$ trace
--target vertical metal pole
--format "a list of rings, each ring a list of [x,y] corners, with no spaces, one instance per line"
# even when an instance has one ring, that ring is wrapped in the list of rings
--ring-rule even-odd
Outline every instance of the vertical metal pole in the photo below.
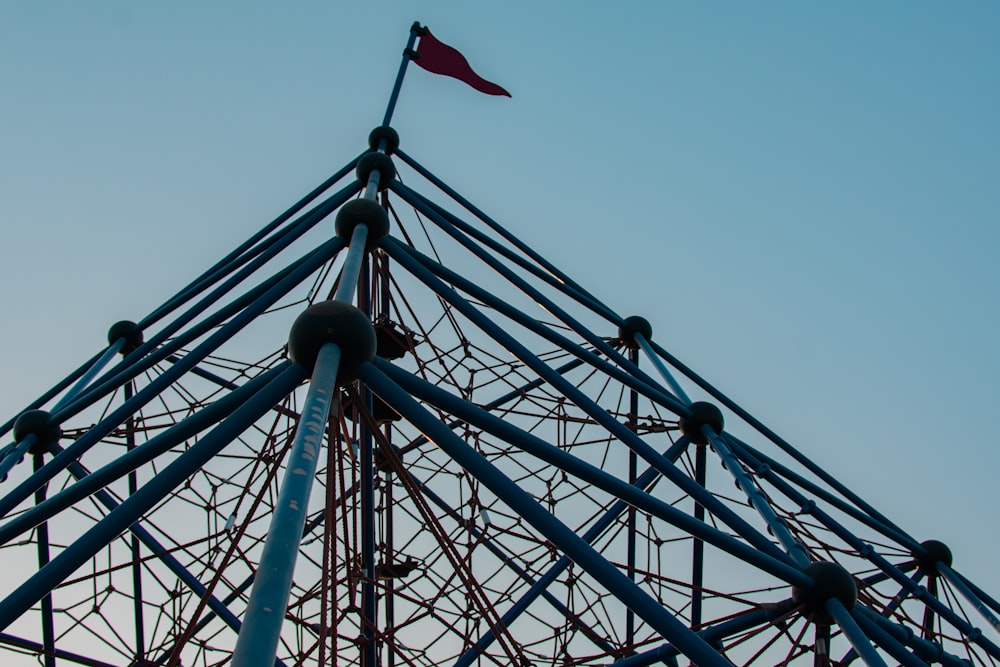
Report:
[[[934,610],[929,606],[925,606],[921,624],[921,637],[934,641]],[[937,576],[929,576],[927,583],[927,589],[929,594],[935,597],[938,597],[938,587]]]
[[[414,22],[411,27],[407,44],[403,52],[402,60],[393,87],[382,123],[383,126],[389,126],[398,99],[407,66],[413,54],[413,48],[417,36],[421,33],[422,29],[418,22]]]
[[[831,626],[827,624],[819,624],[815,626],[815,642],[814,667],[830,667],[830,658],[829,654],[830,648],[831,630]]]
[[[144,616],[142,600],[142,575],[140,561],[140,542],[138,536],[133,533],[130,542],[130,548],[132,561],[133,597],[133,607],[135,630],[135,662],[141,664],[145,658]],[[126,450],[131,451],[136,447],[135,440],[135,420],[134,415],[128,418],[126,422]],[[137,474],[133,469],[128,476],[128,491],[130,496],[135,494],[138,489]],[[134,392],[133,381],[124,384],[124,399],[127,401],[132,398]]]
[[[359,447],[360,469],[362,547],[362,559],[364,574],[362,585],[362,629],[361,663],[365,667],[375,667],[378,663],[378,653],[375,641],[377,622],[377,591],[375,585],[375,560],[376,540],[375,529],[376,521],[374,483],[375,479],[374,460],[374,439],[367,419],[360,419]],[[371,301],[369,271],[370,267],[369,256],[365,253],[359,277],[357,297],[359,309],[371,318],[372,305]],[[371,390],[363,386],[360,393],[365,409],[371,415],[373,405]],[[369,187],[368,192],[375,192],[375,188]],[[352,238],[352,250],[355,243]]]
[[[340,348],[328,342],[320,349],[289,454],[286,469],[274,510],[245,615],[233,655],[233,667],[273,667],[292,582],[292,578],[307,514],[309,497],[325,432],[341,357]]]
[[[692,587],[691,610],[691,629],[698,629],[702,623],[703,588],[704,578],[704,543],[702,539],[694,536],[692,547]],[[707,480],[707,454],[705,445],[695,444],[695,478],[697,483],[704,488]],[[694,516],[697,521],[705,522],[705,507],[695,499]]]
[[[384,647],[386,667],[396,667],[395,638],[395,581],[391,579],[386,582],[386,594],[385,617],[383,624],[383,631],[388,639]],[[385,500],[385,533],[384,538],[386,546],[385,559],[390,563],[395,559],[394,537],[394,509],[393,486],[390,476],[393,472],[387,470],[384,488]],[[378,314],[375,319],[391,319],[389,259],[388,255],[382,255],[376,264],[379,290]],[[384,442],[392,448],[392,428],[386,426],[383,434]],[[383,205],[388,204],[383,193]],[[373,284],[377,274],[373,273]],[[366,386],[365,391],[370,394]]]
[[[636,525],[637,517],[636,508],[630,505],[627,514],[627,571],[630,579],[635,582],[636,568]],[[629,394],[629,406],[628,419],[629,427],[633,432],[638,433],[638,393],[632,388]],[[631,609],[627,609],[626,620],[625,645],[631,649],[635,642],[635,614]],[[634,485],[638,476],[637,467],[637,456],[634,450],[629,449],[628,462],[628,482]],[[629,360],[634,364],[638,364],[638,350],[629,348]]]
[[[55,652],[55,644],[53,608],[51,591],[41,598],[41,613],[44,660],[44,667],[56,667]],[[38,566],[40,570],[49,562],[50,556],[47,523],[43,522],[36,528],[38,559]],[[35,492],[35,501],[36,505],[44,501],[46,496],[47,484],[42,486]],[[42,467],[44,454],[37,451],[33,456],[33,464],[35,471]]]

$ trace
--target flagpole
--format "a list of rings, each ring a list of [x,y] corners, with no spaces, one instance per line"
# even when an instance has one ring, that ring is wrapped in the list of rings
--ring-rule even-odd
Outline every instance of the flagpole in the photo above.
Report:
[[[382,123],[383,126],[389,126],[398,98],[407,66],[414,53],[413,48],[417,37],[424,33],[424,29],[418,22],[414,22],[411,27],[408,41],[403,53],[402,59]]]

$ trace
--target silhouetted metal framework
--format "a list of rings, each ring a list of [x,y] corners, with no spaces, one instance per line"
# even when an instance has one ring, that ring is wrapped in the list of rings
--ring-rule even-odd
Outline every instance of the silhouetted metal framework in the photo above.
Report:
[[[994,665],[1000,663],[1000,604],[955,569],[947,546],[912,536],[669,353],[641,317],[623,317],[398,148],[394,132],[383,126],[372,132],[370,148],[140,321],[114,324],[106,347],[1,428],[10,444],[2,451],[0,661],[5,665],[344,665],[383,666],[739,664]]]

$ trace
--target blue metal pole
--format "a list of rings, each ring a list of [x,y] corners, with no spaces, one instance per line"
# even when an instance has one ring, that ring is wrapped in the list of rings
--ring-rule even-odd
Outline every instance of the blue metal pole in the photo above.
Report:
[[[127,528],[138,540],[142,542],[157,559],[199,598],[207,595],[207,589],[196,576],[192,573],[175,557],[171,554],[169,549],[161,543],[137,521]],[[208,596],[207,605],[216,612],[231,629],[238,632],[240,625],[240,621],[226,606],[213,596]],[[102,489],[95,494],[95,498],[110,511],[114,511],[120,505],[107,491]],[[68,468],[69,472],[78,479],[82,478],[87,475],[86,470],[78,463],[72,463]]]
[[[811,560],[805,547],[792,535],[784,521],[777,516],[766,497],[743,469],[736,457],[730,450],[723,439],[708,425],[704,425],[701,430],[720,458],[724,467],[731,475],[739,487],[746,495],[751,504],[764,521],[770,533],[777,538],[792,559],[800,568],[809,565]]]
[[[976,596],[996,613],[1000,613],[1000,604],[984,591],[967,578],[960,574],[959,572],[952,570],[953,574],[965,584],[970,590],[974,592]]]
[[[649,343],[641,332],[635,332],[634,338],[648,358],[679,399],[685,404],[688,405],[692,402],[686,393],[676,380],[672,374],[663,363],[661,359],[655,353]]]
[[[288,272],[282,274],[282,279],[274,283],[265,283],[268,288],[262,292],[256,289],[250,292],[255,298],[248,303],[239,302],[243,310],[211,335],[172,367],[168,369],[142,390],[59,454],[54,457],[36,474],[30,477],[0,500],[0,516],[4,516],[32,493],[40,485],[50,480],[71,461],[77,459],[109,433],[191,368],[199,363],[220,345],[234,335],[317,268],[334,256],[343,246],[343,240],[335,238],[311,252],[290,267]],[[52,415],[57,421],[61,419],[60,415]]]
[[[402,59],[386,109],[382,123],[383,126],[389,126],[398,99],[405,73],[413,51],[413,46],[421,28],[418,22],[414,22],[411,27],[407,44],[403,52]]]
[[[292,366],[245,403],[215,429],[195,443],[162,470],[133,495],[125,500],[3,600],[0,604],[0,629],[6,628],[46,594],[146,513],[177,486],[182,483],[229,443],[291,391],[304,379],[305,373],[300,366]]]
[[[787,482],[777,475],[770,468],[758,467],[757,472],[771,483],[776,489],[801,506],[802,512],[810,514],[823,524],[846,543],[913,594],[912,595],[934,611],[995,658],[1000,658],[1000,647],[985,638],[980,630],[976,628],[931,594],[908,577],[895,565],[890,562],[871,546],[860,539],[824,511],[813,501],[807,498]]]
[[[130,540],[130,550],[132,561],[133,615],[135,634],[135,647],[134,662],[144,661],[146,652],[145,627],[145,612],[143,603],[142,572],[140,542],[138,536],[133,533]],[[135,419],[133,415],[126,420],[126,453],[133,451],[136,447],[135,430]],[[128,492],[130,496],[135,494],[138,489],[138,477],[135,470],[128,472]],[[134,384],[130,382],[123,387],[123,397],[127,402],[134,394]]]
[[[911,653],[898,641],[863,614],[855,612],[852,616],[862,631],[903,665],[907,667],[928,667],[928,664],[915,655]]]
[[[100,358],[101,353],[95,355],[44,393],[44,394],[33,401],[20,412],[3,424],[0,428],[0,437],[4,437],[12,428],[18,416],[25,411],[39,409],[81,377]]]
[[[139,324],[140,328],[146,329],[167,314],[189,300],[238,266],[267,247],[273,238],[257,247],[253,248],[273,231],[290,219],[345,176],[353,171],[362,154],[356,157],[292,206],[282,214],[266,225],[181,290],[173,297],[143,319]]]
[[[781,560],[787,559],[787,555],[721,501],[701,487],[670,462],[662,459],[658,452],[625,427],[576,387],[557,374],[515,338],[496,325],[465,300],[453,289],[445,284],[403,250],[401,244],[391,237],[383,237],[381,246],[397,261],[428,287],[497,341],[514,356],[537,373],[629,448],[633,450],[677,486],[700,502],[719,519],[728,525],[756,548]]]
[[[795,472],[774,459],[769,457],[731,434],[727,433],[725,437],[740,457],[748,461],[752,467],[758,468],[762,464],[766,464],[778,474],[820,499],[887,537],[896,541],[910,549],[914,548],[911,543],[911,539],[859,510],[850,504]]]
[[[290,592],[311,490],[330,412],[341,355],[340,348],[329,342],[320,349],[302,410],[302,418],[296,429],[287,462],[287,466],[275,505],[244,619],[231,661],[234,667],[269,667],[273,665]]]
[[[37,436],[33,433],[26,436],[23,440],[7,447],[0,451],[6,451],[6,454],[0,462],[0,482],[5,481],[8,474],[12,468],[22,460],[30,448],[35,443]]]
[[[404,185],[398,181],[389,183],[389,188],[399,193],[406,192],[459,230],[559,291],[617,325],[622,324],[622,318],[601,303],[594,301],[592,297],[582,293],[572,286],[562,281],[549,272],[503,245],[429,199]]]
[[[120,338],[110,345],[100,357],[65,395],[61,397],[52,410],[52,412],[57,411],[73,400],[76,396],[80,394],[106,365],[118,354],[127,342],[125,338]]]
[[[636,548],[637,544],[636,533],[637,512],[635,507],[630,506],[627,511],[626,524],[627,528],[626,551],[627,562],[626,564],[628,577],[634,582],[636,577]],[[630,430],[638,433],[638,394],[633,388],[629,393],[629,406],[627,419]],[[635,643],[635,623],[634,612],[627,610],[625,625],[625,646],[632,647]],[[630,451],[628,457],[628,483],[635,486],[638,474],[638,469],[637,457],[634,451]],[[629,350],[629,361],[637,366],[638,359],[637,350]]]
[[[838,598],[828,598],[825,605],[827,611],[841,629],[848,640],[868,667],[888,667],[872,645],[870,640],[861,628],[856,623],[853,617]]]
[[[423,267],[449,284],[455,286],[526,328],[558,346],[565,351],[586,361],[595,368],[621,382],[628,387],[639,391],[643,396],[656,401],[676,414],[688,414],[688,408],[667,392],[654,380],[643,374],[638,377],[607,361],[588,349],[570,340],[498,298],[488,291],[421,253],[415,249],[401,244],[394,239],[383,239],[381,245],[388,253],[406,253]],[[615,356],[621,358],[615,350]]]
[[[704,540],[694,536],[692,545],[691,612],[690,618],[692,629],[698,629],[702,623],[704,568]],[[706,445],[695,445],[695,481],[700,485],[706,488],[707,472],[707,462]],[[705,507],[695,500],[694,507],[694,517],[696,521],[705,522]]]
[[[786,600],[771,607],[750,611],[701,630],[697,634],[709,643],[716,644],[731,636],[742,633],[761,625],[772,623],[789,613],[793,607],[791,600]],[[681,654],[672,644],[666,644],[658,647],[615,662],[611,667],[646,667],[659,662],[677,667],[676,657]]]
[[[359,378],[414,426],[424,432],[448,455],[573,560],[585,571],[628,607],[633,609],[643,620],[703,667],[731,667],[730,663],[616,568],[571,530],[546,511],[514,482],[438,420],[371,363],[364,363],[359,370]]]
[[[564,323],[573,331],[624,369],[638,378],[649,384],[656,385],[656,381],[630,361],[602,338],[595,335],[563,309],[470,239],[459,231],[442,216],[418,198],[412,196],[412,191],[401,185],[395,188],[402,198],[423,213],[442,229],[549,313]],[[686,413],[682,406],[678,414]]]
[[[343,240],[334,238],[304,255],[294,262],[282,268],[271,276],[154,351],[150,344],[159,345],[162,341],[159,333],[127,356],[114,375],[108,374],[76,400],[53,415],[53,419],[61,423],[105,395],[115,390],[220,325],[224,325],[227,319],[252,306],[279,284],[287,284],[286,291],[305,278],[301,268],[306,265],[316,268],[336,255],[343,246]],[[297,281],[288,286],[287,281],[293,274],[299,276]],[[206,308],[209,301],[203,300]],[[192,309],[189,313],[198,314]]]
[[[13,517],[0,528],[0,546],[5,544],[72,506],[94,493],[133,471],[228,416],[246,400],[286,369],[290,362],[284,361],[277,366],[262,373],[239,388],[193,414],[97,470],[81,477],[76,483]]]
[[[55,650],[55,640],[53,607],[51,591],[43,597],[40,605],[44,659],[44,667],[56,667]],[[38,526],[36,533],[38,558],[38,566],[40,570],[50,561],[49,540],[47,522]],[[43,455],[40,451],[33,455],[33,464],[36,471],[43,465]],[[36,491],[35,498],[36,504],[44,502],[47,488],[43,486]]]
[[[89,667],[122,667],[119,665],[114,665],[72,652],[60,649],[55,649],[54,656],[81,665]],[[40,654],[44,651],[43,645],[23,638],[14,636],[6,633],[0,633],[0,644],[11,646]]]
[[[947,667],[969,667],[970,662],[946,652],[941,645],[920,637],[909,628],[893,622],[881,616],[862,606],[855,606],[852,612],[859,622],[863,618],[875,625],[901,643],[913,649],[917,657],[928,662],[938,662]],[[850,654],[843,663],[848,665],[850,658]]]
[[[995,631],[1000,632],[1000,620],[990,612],[990,610],[953,570],[949,566],[939,561],[936,565],[937,571],[956,589],[957,589],[982,616]]]
[[[168,340],[185,325],[201,315],[224,296],[244,282],[276,256],[358,192],[361,186],[355,181],[333,195],[267,242],[267,246],[253,256],[252,260],[192,306],[178,316],[130,353],[123,361],[118,376],[129,371],[132,366],[131,378],[138,374],[136,368],[143,369],[150,367],[146,360],[144,366],[136,366],[137,362],[156,350],[159,354],[159,360],[163,358],[161,345]],[[112,381],[105,377],[100,380],[105,386]],[[176,350],[176,341],[170,341]]]
[[[334,296],[334,300],[353,303],[361,268],[362,261],[366,255],[366,244],[368,233],[367,224],[358,224],[353,231],[347,256],[341,271],[339,280]]]
[[[614,647],[583,623],[579,617],[570,610],[546,589],[571,562],[564,555],[540,579],[534,580],[528,572],[519,566],[483,532],[470,523],[466,524],[463,518],[439,496],[423,482],[407,471],[407,475],[428,499],[462,524],[467,531],[520,578],[530,585],[529,589],[500,619],[499,627],[510,627],[514,620],[535,600],[540,596],[570,623],[574,625],[601,650],[610,653],[614,651]],[[451,667],[460,667],[471,664],[496,640],[495,631],[490,627]],[[603,523],[601,530],[597,531],[592,527],[582,538],[592,544],[598,534],[602,532],[627,508],[627,504],[618,502],[615,507],[621,506],[615,516]]]
[[[525,432],[502,419],[437,387],[432,384],[376,357],[372,365],[409,393],[516,446],[539,459],[564,471],[683,530],[792,585],[811,586],[813,580],[791,564],[786,554],[772,545],[772,549],[778,556],[762,553],[710,525],[694,520],[690,515],[622,480],[578,458],[530,433]],[[652,468],[662,475],[661,466],[651,463]]]
[[[649,342],[657,354],[699,386],[803,466],[861,509],[907,538],[909,548],[918,547],[918,542],[908,535],[891,521],[841,483],[828,472],[804,456],[795,448],[725,395],[710,384],[668,352],[654,341]]]
[[[361,661],[364,667],[377,667],[379,661],[376,643],[377,615],[377,592],[375,584],[376,552],[376,536],[374,442],[373,434],[367,420],[361,419],[359,441],[362,549],[362,563],[364,570],[364,578],[361,583],[362,593]],[[372,312],[369,262],[367,252],[359,274],[358,307],[371,319]],[[373,403],[371,391],[362,384],[360,397],[369,415],[373,413]],[[371,194],[373,200],[378,186],[377,171],[373,172],[366,195]],[[358,245],[364,247],[364,238]],[[387,562],[391,554],[386,556]]]
[[[562,281],[588,297],[594,303],[601,304],[602,302],[528,246],[438,178],[401,150],[397,149],[395,154],[411,167],[435,186],[465,208],[484,223],[538,264]],[[623,320],[604,305],[605,312],[610,315],[609,320],[617,325]]]

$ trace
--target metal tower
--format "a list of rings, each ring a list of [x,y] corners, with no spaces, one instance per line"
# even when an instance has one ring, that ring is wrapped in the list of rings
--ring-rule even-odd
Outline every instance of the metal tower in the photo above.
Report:
[[[413,31],[383,124],[372,131],[364,152],[138,322],[112,325],[108,345],[2,427],[0,506],[0,659],[4,665],[187,666],[356,665],[362,666],[575,665],[1000,665],[1000,603],[954,568],[949,547],[899,526],[660,346],[647,320],[618,313],[467,200],[403,150],[389,122],[417,33]]]

